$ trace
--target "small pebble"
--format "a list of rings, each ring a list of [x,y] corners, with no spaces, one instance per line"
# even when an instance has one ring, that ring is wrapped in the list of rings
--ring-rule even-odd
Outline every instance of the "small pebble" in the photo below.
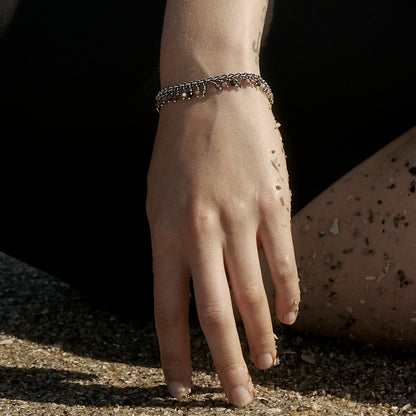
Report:
[[[279,165],[279,163],[278,158],[275,158],[271,160],[271,162],[274,168],[279,172],[280,172]]]
[[[325,255],[325,259],[324,260],[325,264],[329,265],[333,260],[333,256],[334,257],[332,253],[329,253]]]
[[[329,230],[331,234],[336,235],[339,233],[339,229],[338,218],[335,218]]]
[[[301,359],[306,362],[310,364],[315,364],[315,359],[309,355],[304,353],[301,354]]]
[[[312,402],[311,405],[311,410],[316,411],[320,410],[319,409],[319,407],[316,403]]]
[[[365,280],[369,281],[373,281],[377,279],[375,276],[367,276],[366,275]]]
[[[167,391],[159,361],[158,344],[153,322],[149,323],[117,317],[109,312],[95,310],[93,306],[85,304],[71,287],[41,272],[35,277],[32,269],[0,253],[0,321],[2,326],[0,336],[0,415],[21,416],[45,415],[62,416],[79,416],[87,414],[103,416],[135,416],[142,413],[148,416],[194,414],[200,416],[245,414],[249,415],[338,416],[388,416],[398,414],[415,414],[413,384],[416,362],[413,355],[401,353],[396,355],[380,349],[358,347],[347,339],[317,338],[305,332],[300,335],[288,334],[277,326],[279,356],[282,360],[280,367],[265,371],[255,370],[255,381],[258,399],[244,409],[236,409],[227,404],[218,376],[215,374],[206,341],[200,328],[191,328],[192,353],[196,364],[193,374],[194,386],[191,396],[182,403],[170,397]],[[382,317],[372,313],[368,320],[377,324],[382,324]],[[365,297],[364,289],[357,299],[358,305],[350,303],[353,309],[359,308],[359,299]],[[416,306],[406,319],[416,321]],[[247,338],[241,337],[244,350],[248,351]],[[363,281],[364,285],[371,287],[376,283]],[[321,262],[324,255],[319,251],[317,255]]]

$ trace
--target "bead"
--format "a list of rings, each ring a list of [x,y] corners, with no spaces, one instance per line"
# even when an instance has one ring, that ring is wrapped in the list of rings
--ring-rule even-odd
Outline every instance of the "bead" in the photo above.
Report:
[[[212,86],[220,90],[231,87],[256,87],[264,93],[268,99],[271,107],[274,99],[272,91],[266,81],[258,75],[251,73],[232,73],[219,76],[204,78],[200,80],[187,82],[172,86],[163,89],[157,94],[155,99],[156,103],[156,108],[158,111],[168,102],[176,102],[180,100],[189,100],[193,97],[203,97],[206,95],[208,86]]]

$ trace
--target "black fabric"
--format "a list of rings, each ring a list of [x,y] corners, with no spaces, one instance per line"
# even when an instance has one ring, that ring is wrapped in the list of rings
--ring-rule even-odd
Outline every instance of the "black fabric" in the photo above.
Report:
[[[157,120],[152,100],[158,88],[158,58],[164,3],[101,0],[61,2],[49,0],[22,0],[11,24],[0,42],[0,129],[1,227],[0,250],[38,267],[74,285],[93,301],[104,307],[138,316],[152,316],[152,282],[150,240],[145,213],[146,177]],[[293,0],[274,4],[274,21],[262,53],[262,74],[274,90],[277,102],[274,112],[282,122],[296,211],[352,167],[415,124],[416,65],[413,58],[416,26],[416,7],[412,1],[374,1],[346,2]]]
[[[158,54],[164,5],[151,1],[152,7],[143,7],[141,2],[120,1],[116,2],[72,0],[64,3],[47,0],[32,1],[22,0],[12,24],[0,43],[0,129],[1,227],[0,250],[38,267],[70,283],[81,290],[84,295],[101,306],[132,314],[152,316],[152,288],[151,255],[148,226],[145,213],[146,175],[158,118],[153,104],[158,85]]]
[[[19,0],[1,0],[0,3],[0,37],[3,35],[12,19],[16,8],[18,4]]]
[[[416,37],[416,3],[408,0],[367,0],[354,2],[322,0],[315,2],[304,0],[294,0],[289,2],[277,1],[275,7],[275,19],[263,54],[265,79],[270,79],[277,101],[275,108],[277,117],[282,121],[291,182],[294,193],[294,208],[295,212],[346,172],[386,144],[416,124],[416,106],[414,98],[416,94],[416,62],[414,48]]]

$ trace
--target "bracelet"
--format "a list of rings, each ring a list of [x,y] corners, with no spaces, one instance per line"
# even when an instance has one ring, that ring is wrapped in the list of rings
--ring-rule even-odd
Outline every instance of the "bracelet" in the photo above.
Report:
[[[202,98],[206,96],[208,85],[212,85],[219,90],[232,87],[241,88],[250,86],[251,87],[258,88],[266,94],[271,107],[274,101],[272,90],[266,81],[261,77],[253,73],[231,73],[229,74],[206,78],[199,80],[187,82],[167,87],[159,91],[155,99],[156,103],[155,104],[158,112],[167,103],[172,102],[176,102],[180,100],[191,100],[193,97]]]

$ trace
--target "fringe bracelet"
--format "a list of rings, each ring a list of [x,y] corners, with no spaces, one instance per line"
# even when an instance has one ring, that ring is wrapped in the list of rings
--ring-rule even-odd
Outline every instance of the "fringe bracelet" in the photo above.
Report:
[[[271,107],[274,101],[273,94],[269,85],[262,77],[253,73],[229,73],[231,74],[226,74],[183,83],[167,87],[159,91],[155,99],[155,104],[158,112],[167,103],[172,102],[176,102],[180,100],[190,100],[193,98],[203,98],[207,94],[208,86],[212,85],[218,90],[235,87],[234,88],[252,87],[260,89],[267,97]]]

